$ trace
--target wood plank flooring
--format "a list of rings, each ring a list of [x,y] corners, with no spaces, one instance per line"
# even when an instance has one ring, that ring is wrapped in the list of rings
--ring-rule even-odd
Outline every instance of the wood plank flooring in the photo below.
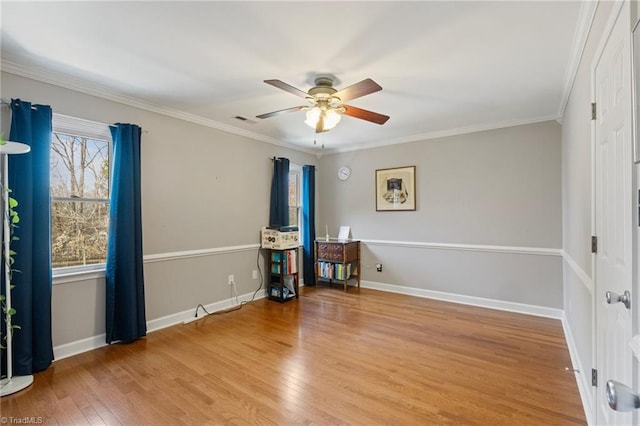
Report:
[[[560,321],[364,289],[350,289],[347,295],[339,288],[305,287],[299,300],[280,303],[259,299],[237,311],[150,333],[145,339],[128,345],[113,345],[55,362],[49,369],[36,375],[34,384],[26,390],[1,399],[1,417],[41,417],[45,424],[226,424],[297,425],[301,424],[542,425],[582,425],[586,423],[573,373],[564,370],[571,365]]]

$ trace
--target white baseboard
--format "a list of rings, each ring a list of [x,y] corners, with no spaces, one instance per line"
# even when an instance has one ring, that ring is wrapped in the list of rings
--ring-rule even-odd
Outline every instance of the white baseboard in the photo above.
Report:
[[[101,335],[94,336],[69,343],[56,346],[53,348],[54,356],[54,360],[58,360],[72,356],[95,349],[106,346],[106,334],[99,334]]]
[[[196,317],[196,308],[173,314],[153,320],[147,322],[147,328],[148,332],[152,332],[161,329],[181,323],[188,323],[198,319],[204,318],[207,314],[201,309],[199,309]],[[216,312],[232,308],[243,302],[250,302],[253,296],[254,292],[250,292],[238,297],[237,302],[235,297],[204,305],[204,307],[208,313]],[[266,295],[265,290],[257,292],[254,300],[263,299]]]
[[[54,360],[58,360],[62,359],[105,346],[106,346],[106,333],[53,347],[54,355]],[[190,322],[194,319],[196,308],[194,308],[159,318],[147,321],[147,332],[150,333],[168,327],[185,322]],[[211,313],[231,308],[237,305],[235,297],[204,305],[206,310]],[[251,301],[254,291],[238,296],[238,303]],[[263,299],[267,293],[263,290],[257,292],[254,300]],[[204,315],[204,312],[200,309],[197,314],[201,319]]]
[[[595,420],[593,417],[593,389],[591,385],[591,372],[584,369],[578,355],[578,351],[566,318],[563,316],[562,321],[563,329],[565,336],[571,359],[575,377],[588,425],[595,425]]]
[[[546,307],[492,299],[448,293],[411,287],[402,286],[363,280],[361,283],[361,287],[397,293],[426,298],[441,300],[450,302],[500,310],[558,319],[562,319],[564,316],[563,310],[559,309]]]

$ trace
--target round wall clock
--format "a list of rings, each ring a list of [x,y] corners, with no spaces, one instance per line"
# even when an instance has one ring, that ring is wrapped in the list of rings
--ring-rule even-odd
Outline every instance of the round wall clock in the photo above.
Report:
[[[339,168],[338,173],[337,175],[340,180],[344,180],[343,181],[348,179],[351,173],[351,171],[349,167],[347,166],[343,166]]]

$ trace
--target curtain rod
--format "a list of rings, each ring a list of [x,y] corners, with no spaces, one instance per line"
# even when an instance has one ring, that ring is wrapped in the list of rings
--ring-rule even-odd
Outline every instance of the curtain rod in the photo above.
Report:
[[[104,123],[96,122],[92,120],[88,120],[76,117],[70,117],[72,118],[81,120],[88,121],[95,123],[103,124],[110,127],[115,125],[117,123],[112,123],[108,124]],[[7,101],[6,99],[1,99],[0,97],[0,105],[5,105],[9,106],[11,105],[11,101]],[[142,127],[140,126],[143,134],[149,134],[148,130],[142,129]],[[64,114],[60,114],[58,115],[64,116]]]
[[[11,101],[8,101],[4,99],[0,99],[0,105],[5,105],[9,107],[11,106]],[[32,103],[32,109],[34,106],[34,103],[33,105]],[[35,104],[35,105],[39,105],[37,104]]]
[[[142,133],[144,134],[148,134],[149,132],[141,127],[142,126],[137,125],[136,126],[140,127]],[[109,127],[114,127],[119,123],[113,123],[106,125]]]

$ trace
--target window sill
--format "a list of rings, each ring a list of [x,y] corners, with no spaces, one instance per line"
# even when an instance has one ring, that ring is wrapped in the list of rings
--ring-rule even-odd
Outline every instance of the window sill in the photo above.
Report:
[[[104,278],[105,274],[105,264],[98,264],[84,267],[78,267],[58,268],[53,270],[53,285],[63,284]]]

